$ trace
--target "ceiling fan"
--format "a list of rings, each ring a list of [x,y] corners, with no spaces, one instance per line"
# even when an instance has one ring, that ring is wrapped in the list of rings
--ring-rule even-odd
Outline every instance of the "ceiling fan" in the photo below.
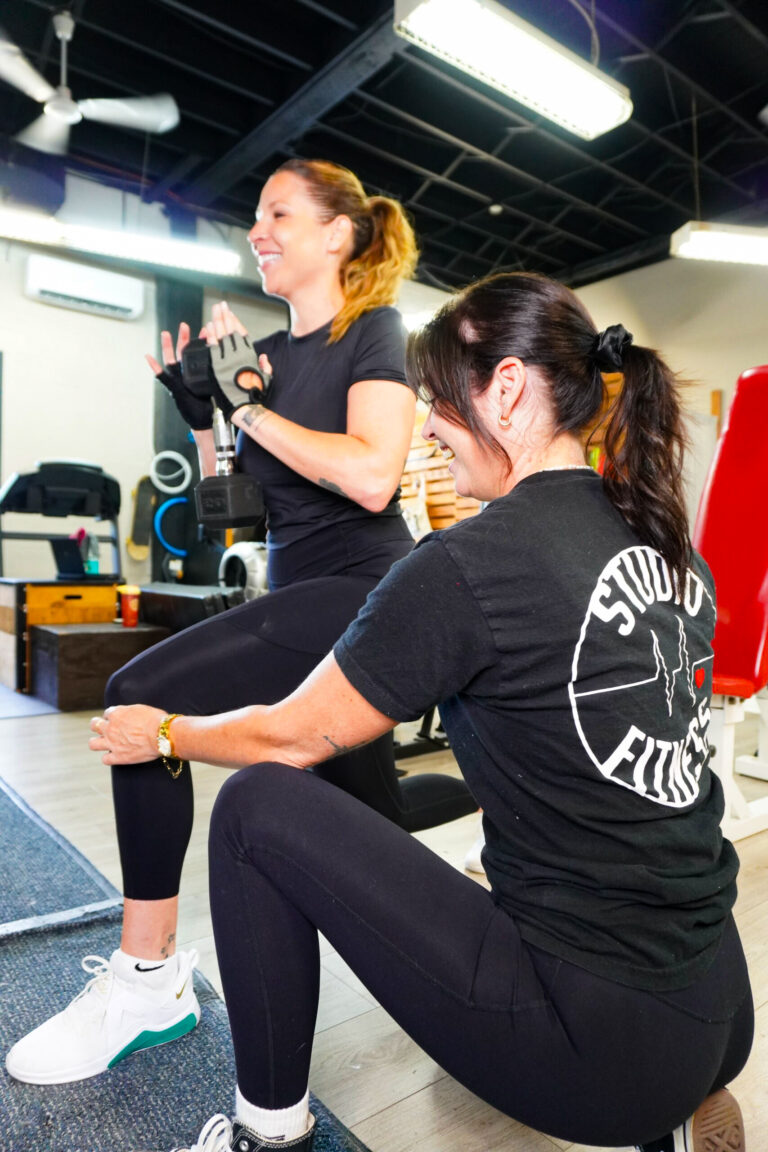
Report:
[[[52,16],[55,33],[60,43],[60,82],[54,88],[30,63],[4,30],[0,27],[0,78],[43,105],[43,114],[16,135],[15,139],[29,147],[52,154],[62,155],[67,152],[71,126],[85,119],[152,133],[165,133],[179,123],[179,109],[173,97],[166,93],[143,97],[130,98],[74,100],[67,84],[67,46],[73,36],[75,23],[70,11],[61,11]]]

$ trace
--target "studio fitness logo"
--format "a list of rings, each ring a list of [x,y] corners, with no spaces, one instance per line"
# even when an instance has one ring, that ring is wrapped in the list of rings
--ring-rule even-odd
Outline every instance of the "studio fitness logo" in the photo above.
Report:
[[[592,594],[574,656],[569,690],[573,716],[582,744],[593,763],[606,778],[660,804],[679,808],[692,802],[698,794],[699,780],[708,752],[709,694],[712,655],[708,642],[714,626],[715,607],[703,582],[690,570],[682,595],[662,557],[650,547],[632,547],[618,554],[605,567]]]

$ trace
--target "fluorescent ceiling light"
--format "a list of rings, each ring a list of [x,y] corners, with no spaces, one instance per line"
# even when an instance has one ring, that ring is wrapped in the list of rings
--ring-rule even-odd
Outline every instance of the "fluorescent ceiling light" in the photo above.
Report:
[[[670,239],[670,255],[693,259],[761,265],[768,265],[768,228],[718,224],[691,221],[676,231]]]
[[[493,0],[395,0],[395,31],[415,44],[488,84],[585,139],[592,139],[626,121],[633,111],[629,90]]]
[[[166,266],[221,275],[237,275],[240,271],[240,256],[231,250],[198,243],[142,233],[104,229],[59,221],[54,217],[21,209],[0,208],[0,236],[19,241],[128,260],[134,262]]]

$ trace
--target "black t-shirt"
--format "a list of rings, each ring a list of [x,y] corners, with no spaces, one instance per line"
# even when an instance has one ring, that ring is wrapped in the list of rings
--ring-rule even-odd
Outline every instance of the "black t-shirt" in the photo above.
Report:
[[[279,331],[255,343],[256,354],[266,353],[273,368],[273,381],[268,401],[269,409],[306,428],[331,433],[346,433],[348,391],[357,381],[382,379],[406,384],[404,367],[405,331],[398,310],[382,306],[364,313],[338,342],[327,344],[331,323],[307,335],[296,338],[287,331]],[[285,546],[331,524],[374,517],[399,515],[399,488],[381,513],[368,512],[355,502],[311,482],[287,466],[241,431],[236,441],[239,469],[255,476],[262,485],[271,547]]]
[[[721,833],[722,787],[709,769],[707,741],[715,612],[713,578],[697,556],[683,598],[677,596],[668,568],[656,551],[643,545],[606,498],[599,476],[586,469],[536,472],[472,519],[427,537],[386,576],[333,650],[343,673],[371,704],[396,721],[414,719],[436,702],[461,770],[484,812],[486,870],[496,901],[513,915],[526,941],[621,984],[660,991],[686,986],[711,963],[736,892],[737,857]]]

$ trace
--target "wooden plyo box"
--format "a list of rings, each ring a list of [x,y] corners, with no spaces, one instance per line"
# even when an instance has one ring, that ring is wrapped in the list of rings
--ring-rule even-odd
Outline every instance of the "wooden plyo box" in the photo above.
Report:
[[[35,625],[81,623],[105,623],[114,621],[117,607],[116,584],[108,581],[83,583],[62,581],[28,580],[21,578],[0,578],[0,683],[25,693],[31,691],[30,628]]]
[[[111,622],[101,623],[36,625],[31,628],[31,688],[34,695],[63,711],[102,708],[104,690],[109,677],[132,658],[169,635],[169,629],[159,626],[143,624],[130,628]]]

